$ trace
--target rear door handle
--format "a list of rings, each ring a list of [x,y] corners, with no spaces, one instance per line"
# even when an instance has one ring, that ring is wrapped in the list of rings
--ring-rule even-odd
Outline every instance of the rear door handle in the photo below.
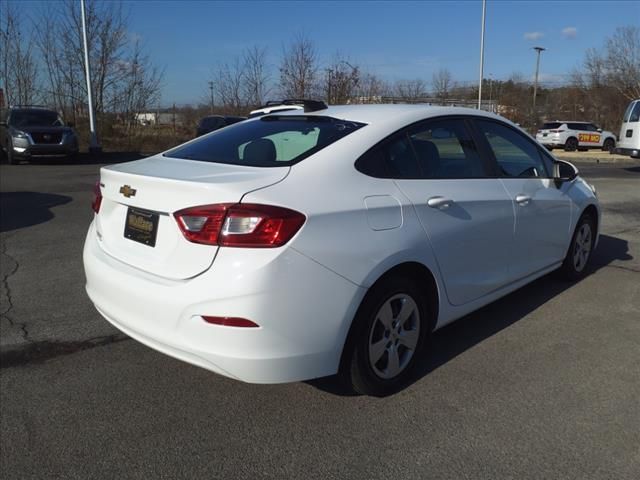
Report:
[[[516,202],[521,205],[524,206],[528,205],[531,200],[531,197],[523,194],[517,194],[515,198]]]
[[[440,196],[435,196],[427,199],[427,205],[432,208],[443,209],[447,208],[453,203],[453,200]]]

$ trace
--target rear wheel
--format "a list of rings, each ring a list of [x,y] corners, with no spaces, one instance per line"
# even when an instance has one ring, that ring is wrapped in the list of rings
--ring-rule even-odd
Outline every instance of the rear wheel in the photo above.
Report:
[[[357,392],[365,395],[384,396],[396,392],[409,380],[413,370],[423,351],[429,332],[428,310],[422,293],[409,278],[397,276],[384,279],[371,288],[357,313],[345,350],[341,374],[348,386]]]
[[[608,138],[604,141],[603,145],[602,150],[605,151],[611,152],[614,148],[615,147],[615,143],[613,139],[609,138]]]
[[[595,222],[589,214],[584,214],[578,222],[568,251],[562,266],[563,273],[570,280],[576,280],[585,275],[587,265],[591,257],[596,233],[595,226]]]
[[[575,151],[578,147],[578,141],[575,137],[571,137],[566,140],[564,147],[565,151]]]

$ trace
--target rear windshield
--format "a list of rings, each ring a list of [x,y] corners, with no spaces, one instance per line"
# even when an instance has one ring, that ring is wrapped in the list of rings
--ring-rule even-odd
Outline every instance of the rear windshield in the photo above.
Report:
[[[174,149],[164,154],[167,157],[218,163],[265,167],[273,167],[290,165],[298,162],[346,136],[365,125],[359,123],[318,116],[286,116],[270,115],[253,121],[239,123]]]
[[[542,129],[559,129],[562,124],[563,123],[555,122],[549,122],[543,124]]]

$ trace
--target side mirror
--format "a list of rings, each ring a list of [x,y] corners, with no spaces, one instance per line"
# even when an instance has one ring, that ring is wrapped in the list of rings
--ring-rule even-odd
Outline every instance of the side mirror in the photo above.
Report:
[[[603,131],[602,128],[597,128],[597,131],[601,133]]]
[[[554,167],[553,177],[556,182],[569,182],[573,180],[577,177],[579,172],[577,168],[572,164],[568,162],[560,160],[555,160],[553,169]]]

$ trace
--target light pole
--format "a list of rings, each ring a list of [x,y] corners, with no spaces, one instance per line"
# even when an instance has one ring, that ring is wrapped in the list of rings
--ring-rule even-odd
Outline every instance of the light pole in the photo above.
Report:
[[[485,26],[486,4],[486,0],[483,0],[482,7],[482,21],[481,32],[480,55],[479,83],[478,104],[477,108],[481,110],[482,90],[483,75],[484,57],[484,46]]]
[[[536,101],[538,82],[539,70],[540,58],[541,52],[547,50],[543,47],[537,46],[532,48],[536,50],[537,54],[536,66],[534,83],[533,100],[533,112],[534,122],[537,122]]]
[[[209,81],[208,84],[210,91],[210,113],[213,114],[214,108],[214,86],[213,81]]]
[[[94,153],[102,151],[97,138],[93,105],[91,81],[88,45],[86,23],[85,4],[85,0],[80,0],[82,23],[82,29],[84,50],[85,66],[85,72],[87,87],[88,107],[89,111],[90,131],[90,139],[89,152]]]

